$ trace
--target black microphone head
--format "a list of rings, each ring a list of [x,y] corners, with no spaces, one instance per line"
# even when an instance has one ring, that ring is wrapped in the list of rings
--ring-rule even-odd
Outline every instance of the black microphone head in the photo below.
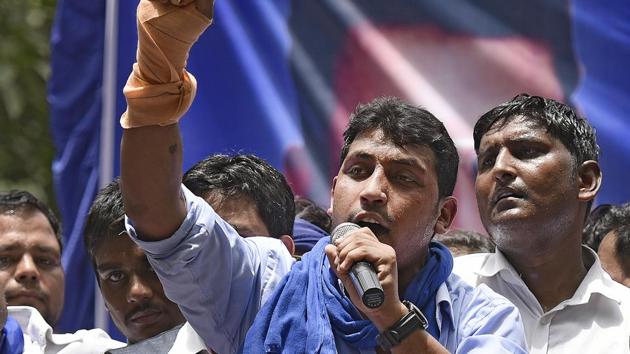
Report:
[[[349,222],[345,222],[336,226],[331,233],[331,242],[333,242],[344,237],[345,234],[349,232],[360,228],[360,226],[354,223]]]

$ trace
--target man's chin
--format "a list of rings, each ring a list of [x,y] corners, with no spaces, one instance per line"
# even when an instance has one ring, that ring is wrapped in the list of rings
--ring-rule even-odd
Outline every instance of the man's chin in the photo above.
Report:
[[[27,306],[35,308],[43,317],[46,312],[46,309],[43,304],[39,300],[31,298],[32,297],[24,297],[20,296],[15,298],[8,301],[8,306]]]

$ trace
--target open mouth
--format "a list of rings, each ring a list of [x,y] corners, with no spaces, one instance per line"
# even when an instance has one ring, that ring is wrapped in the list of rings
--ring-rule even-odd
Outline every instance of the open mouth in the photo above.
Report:
[[[366,221],[359,221],[355,223],[361,227],[366,227],[370,229],[376,236],[380,236],[386,234],[389,230],[385,227],[377,223]]]
[[[504,190],[499,192],[498,192],[493,199],[494,200],[494,204],[496,204],[504,200],[517,199],[521,199],[525,196],[523,194],[516,192],[512,190]]]

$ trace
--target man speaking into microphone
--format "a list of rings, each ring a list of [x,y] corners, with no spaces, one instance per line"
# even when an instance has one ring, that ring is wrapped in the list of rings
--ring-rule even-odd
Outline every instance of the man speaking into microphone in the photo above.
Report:
[[[429,112],[394,98],[379,98],[367,104],[358,106],[352,115],[344,136],[339,173],[332,182],[330,211],[334,224],[347,229],[332,231],[332,241],[323,239],[297,263],[259,313],[247,336],[244,349],[245,353],[332,353],[371,353],[376,352],[415,353],[524,353],[523,329],[518,312],[512,304],[487,288],[474,289],[452,274],[453,259],[446,247],[431,241],[435,233],[445,233],[456,214],[457,203],[452,194],[457,176],[458,156],[455,146],[442,123]],[[378,307],[361,293],[377,288],[363,285],[355,265],[365,262],[370,263],[383,290],[383,302]]]

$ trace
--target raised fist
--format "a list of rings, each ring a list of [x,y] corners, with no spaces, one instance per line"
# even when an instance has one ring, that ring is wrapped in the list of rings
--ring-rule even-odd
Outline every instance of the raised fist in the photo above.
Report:
[[[168,4],[181,7],[186,6],[194,2],[197,9],[207,17],[212,19],[213,13],[213,6],[214,0],[148,0],[150,1],[159,3],[164,4]]]

